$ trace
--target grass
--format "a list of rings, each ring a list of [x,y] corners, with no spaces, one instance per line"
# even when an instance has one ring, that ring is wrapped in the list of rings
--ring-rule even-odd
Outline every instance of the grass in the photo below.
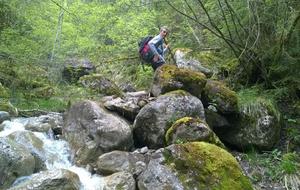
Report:
[[[300,186],[299,176],[300,166],[300,157],[299,153],[294,152],[284,153],[277,149],[271,151],[267,151],[260,153],[253,150],[249,152],[245,155],[246,160],[248,161],[253,171],[248,172],[248,177],[249,176],[253,184],[259,184],[264,183],[269,184],[274,183],[281,184],[282,187],[286,187],[286,190],[296,186]]]

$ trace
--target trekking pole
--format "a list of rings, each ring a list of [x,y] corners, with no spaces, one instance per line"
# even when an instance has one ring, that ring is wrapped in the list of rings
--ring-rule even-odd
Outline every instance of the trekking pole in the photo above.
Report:
[[[176,61],[173,53],[172,52],[172,51],[170,47],[168,47],[170,53],[173,61],[174,61],[175,66],[176,65]],[[166,38],[164,40],[166,45],[168,45],[169,44]]]

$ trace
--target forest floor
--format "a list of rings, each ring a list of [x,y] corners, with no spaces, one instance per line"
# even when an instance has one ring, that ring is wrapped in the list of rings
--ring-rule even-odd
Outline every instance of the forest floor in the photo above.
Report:
[[[300,190],[300,112],[299,101],[295,103],[285,102],[278,106],[282,114],[283,113],[282,121],[282,130],[280,139],[273,150],[259,152],[254,150],[246,153],[243,153],[236,151],[231,152],[236,158],[244,172],[248,176],[256,190]]]

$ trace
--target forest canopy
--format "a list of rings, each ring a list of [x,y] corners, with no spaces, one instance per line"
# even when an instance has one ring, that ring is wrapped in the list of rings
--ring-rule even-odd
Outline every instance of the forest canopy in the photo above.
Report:
[[[97,64],[103,64],[110,60],[126,57],[137,57],[137,43],[143,36],[156,34],[160,26],[165,25],[169,26],[171,30],[169,38],[173,48],[189,48],[196,52],[209,49],[219,51],[218,56],[223,60],[221,64],[225,76],[229,75],[231,79],[243,85],[263,84],[264,88],[273,89],[284,88],[288,85],[293,85],[289,89],[293,95],[299,95],[299,80],[300,18],[300,6],[298,0],[246,0],[242,1],[220,0],[178,0],[174,1],[164,0],[122,0],[118,1],[108,0],[49,0],[45,1],[31,0],[22,1],[18,0],[1,0],[0,5],[1,10],[0,37],[0,57],[8,58],[17,64],[36,64],[46,66],[48,70],[61,68],[65,59],[69,57],[87,57]]]

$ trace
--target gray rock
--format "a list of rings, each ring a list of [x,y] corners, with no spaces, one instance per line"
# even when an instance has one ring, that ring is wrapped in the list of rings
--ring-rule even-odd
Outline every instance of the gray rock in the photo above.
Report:
[[[150,101],[148,95],[148,93],[144,91],[140,91],[140,92],[129,93],[125,93],[123,97],[119,97],[103,98],[104,106],[109,110],[117,112],[120,115],[124,117],[130,121],[134,121],[135,118],[142,106],[141,101],[149,102]]]
[[[9,189],[10,190],[18,190],[22,189],[31,190],[79,190],[80,188],[80,184],[79,177],[74,173],[70,171],[63,169],[59,169],[57,170],[53,170],[43,171],[39,173],[33,175],[27,180]]]
[[[267,100],[259,98],[246,103],[240,105],[240,109],[239,114],[236,118],[231,118],[233,125],[230,129],[222,130],[218,133],[223,142],[226,142],[238,148],[243,150],[255,147],[261,150],[269,150],[278,142],[280,134],[281,129],[280,120],[280,114],[273,104]]]
[[[7,136],[9,138],[15,142],[22,145],[34,156],[35,160],[35,168],[34,172],[37,172],[46,169],[45,160],[46,160],[44,148],[43,150],[43,142],[31,132],[29,131],[17,131]]]
[[[202,103],[199,99],[184,91],[179,90],[177,91],[171,92],[164,95],[158,97],[155,101],[151,102],[142,108],[135,120],[134,125],[134,135],[136,142],[138,146],[147,146],[150,148],[159,148],[164,146],[164,137],[167,130],[175,121],[183,117],[187,116],[194,117],[198,117],[205,120],[204,109]]]
[[[223,148],[225,147],[223,144],[216,135],[209,127],[205,122],[198,118],[186,117],[183,118],[178,120],[173,124],[171,128],[169,128],[166,134],[166,142],[169,146],[171,144],[182,143],[200,141],[208,142],[214,144]]]
[[[213,74],[213,72],[209,69],[203,66],[202,65],[199,60],[186,58],[186,53],[180,50],[176,50],[174,56],[176,63],[176,64],[179,68],[183,68],[192,70],[204,73],[207,77],[211,77]]]
[[[109,176],[104,178],[104,185],[103,190],[135,190],[136,188],[136,184],[135,180],[131,174],[127,172],[117,172],[119,173],[115,173]]]
[[[23,176],[30,175],[34,172],[35,168],[35,159],[32,155],[24,146],[17,143],[10,139],[5,137],[6,138],[0,138],[0,189],[7,189],[13,183],[16,178]]]
[[[138,177],[138,189],[141,190],[164,190],[168,189],[177,190],[182,190],[184,189],[181,183],[174,173],[167,167],[163,165],[156,161],[152,160],[148,165],[146,170]]]
[[[4,111],[0,111],[0,125],[3,121],[8,120],[10,120],[10,114],[9,113]]]
[[[91,147],[89,153],[91,156],[80,154],[76,155],[76,160],[80,160],[82,164],[87,164],[90,162],[96,161],[99,156],[105,152],[109,152],[113,150],[130,150],[133,145],[133,140],[131,128],[127,122],[121,118],[106,111],[102,108],[98,106],[96,102],[88,101],[84,101],[73,104],[66,114],[65,123],[63,129],[63,134],[67,141],[69,142],[74,153],[78,151],[84,152],[85,147]]]
[[[125,171],[130,173],[134,176],[138,176],[146,167],[145,158],[142,154],[137,153],[133,153],[121,151],[111,151],[113,152],[106,153],[102,155],[98,158],[97,165],[98,171],[102,174],[107,175],[112,174],[118,172]]]

